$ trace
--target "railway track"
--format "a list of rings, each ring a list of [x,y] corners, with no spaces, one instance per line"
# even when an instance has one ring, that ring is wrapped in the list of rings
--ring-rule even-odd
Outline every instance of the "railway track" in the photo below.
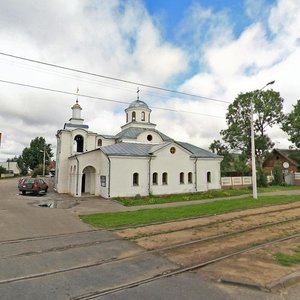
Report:
[[[266,247],[272,244],[281,243],[284,241],[300,238],[300,206],[285,207],[281,206],[278,208],[271,208],[266,212],[254,212],[252,208],[248,213],[244,213],[242,217],[249,218],[261,216],[265,216],[265,221],[260,224],[251,225],[246,228],[241,228],[230,231],[217,234],[212,234],[208,236],[159,247],[149,250],[140,249],[137,253],[126,255],[122,255],[102,260],[65,268],[37,273],[13,278],[8,278],[0,281],[0,285],[41,278],[58,274],[62,274],[79,270],[92,270],[90,268],[106,265],[111,269],[112,264],[125,262],[134,264],[134,262],[144,255],[155,254],[163,255],[176,264],[173,268],[169,267],[154,276],[146,275],[143,274],[144,278],[135,281],[133,276],[131,282],[124,284],[120,282],[115,286],[109,288],[105,286],[98,290],[91,290],[91,292],[72,297],[73,300],[94,299],[107,295],[169,277],[178,275],[187,272],[203,268],[221,261],[227,258],[233,257],[248,252]],[[24,252],[15,256],[25,256],[46,254],[50,252],[62,251],[80,247],[87,248],[94,245],[121,240],[121,238],[117,237],[104,240],[96,240],[89,242],[81,242],[80,239],[75,243],[60,247],[51,247],[41,251]],[[49,240],[59,238],[64,238],[78,234],[78,235],[102,231],[100,230],[87,231],[68,234],[51,235],[32,238],[4,241],[0,242],[0,246],[44,240]],[[223,225],[227,222],[235,222],[242,216],[227,218],[225,213],[223,220],[209,221],[207,224],[195,225],[173,231],[191,230],[195,228],[201,230],[208,226],[218,226]],[[223,244],[231,239],[242,240],[242,244],[222,249],[217,247],[218,243]],[[247,234],[255,236],[259,233],[262,239],[250,241],[246,237]],[[182,256],[189,257],[193,253],[196,255],[188,261],[182,261],[177,257]],[[216,251],[210,253],[206,248],[212,245]],[[281,220],[276,220],[276,214],[281,216]],[[272,218],[273,213],[275,221],[266,221]],[[153,236],[159,235],[156,232]]]
[[[128,289],[136,287],[159,280],[169,277],[178,275],[183,273],[192,271],[203,268],[207,266],[238,255],[255,250],[263,248],[272,244],[280,243],[288,240],[300,237],[300,233],[266,242],[240,250],[229,253],[225,255],[218,256],[202,262],[185,267],[181,267],[171,271],[141,280],[134,281],[126,284],[117,286],[112,288],[105,289],[88,293],[71,298],[71,300],[81,300],[98,299],[104,296],[108,295]]]

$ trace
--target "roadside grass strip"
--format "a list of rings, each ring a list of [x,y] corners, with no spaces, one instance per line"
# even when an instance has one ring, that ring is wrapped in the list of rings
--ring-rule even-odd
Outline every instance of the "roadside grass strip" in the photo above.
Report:
[[[173,207],[162,208],[144,209],[132,211],[105,213],[101,213],[86,215],[81,215],[80,218],[85,222],[96,227],[110,229],[117,229],[117,228],[151,224],[154,223],[160,223],[182,219],[188,218],[199,217],[207,215],[211,215],[229,212],[268,205],[293,202],[300,201],[300,195],[278,195],[276,196],[262,196],[256,199],[249,197],[241,199],[227,200],[221,200],[207,203]]]
[[[118,197],[112,198],[125,206],[134,206],[147,205],[168,203],[177,202],[208,199],[217,198],[237,196],[250,194],[252,193],[251,188],[242,188],[240,189],[212,190],[204,192],[191,193],[183,194],[161,195],[156,196],[154,195],[142,197],[141,196],[131,197]],[[286,191],[289,190],[299,190],[300,186],[270,186],[263,188],[258,188],[258,192],[262,193],[263,192]]]
[[[273,254],[273,255],[278,263],[284,266],[291,266],[295,264],[299,264],[300,262],[300,245],[299,245],[293,249],[293,253],[292,254],[288,254],[280,252],[277,252]]]

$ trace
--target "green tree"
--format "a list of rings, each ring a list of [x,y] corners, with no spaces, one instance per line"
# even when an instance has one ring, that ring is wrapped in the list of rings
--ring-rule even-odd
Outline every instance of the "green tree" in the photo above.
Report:
[[[1,165],[0,168],[0,175],[3,174],[5,174],[7,170],[5,169],[7,168],[2,167]]]
[[[298,148],[300,148],[300,100],[298,100],[296,104],[296,105],[293,106],[293,110],[288,114],[282,128],[289,136],[289,140]]]
[[[251,158],[251,129],[250,125],[251,103],[253,103],[253,110],[255,118],[254,123],[254,130],[256,150],[256,156],[261,166],[261,164],[265,155],[274,145],[266,132],[267,127],[271,127],[276,124],[280,124],[284,121],[285,117],[282,111],[283,109],[283,99],[278,92],[271,90],[265,91],[256,91],[239,94],[232,104],[229,105],[226,117],[228,128],[220,132],[221,135],[224,141],[229,145],[230,149],[239,151],[242,153],[246,154],[247,158]]]
[[[22,155],[18,157],[18,166],[20,167],[21,171],[22,174],[26,174],[28,169],[34,169],[44,162],[44,148],[45,150],[45,162],[46,166],[48,165],[50,161],[53,156],[51,149],[50,144],[46,144],[45,138],[41,137],[37,137],[30,142],[30,146],[25,148],[22,152]]]
[[[212,144],[209,147],[209,148],[212,152],[221,156],[223,156],[223,159],[221,163],[221,171],[222,175],[232,171],[232,164],[234,160],[232,155],[229,151],[229,147],[224,144],[222,144],[220,140],[214,140]]]

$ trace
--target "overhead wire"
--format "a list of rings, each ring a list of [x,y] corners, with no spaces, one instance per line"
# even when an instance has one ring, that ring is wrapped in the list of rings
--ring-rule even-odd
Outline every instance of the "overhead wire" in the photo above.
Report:
[[[134,81],[127,80],[110,76],[103,75],[91,72],[81,70],[73,68],[62,66],[57,64],[49,63],[42,61],[19,56],[7,53],[1,52],[0,51],[0,55],[17,59],[31,62],[43,65],[61,69],[92,76],[96,76],[97,77],[120,82],[129,84],[133,84],[137,86],[140,86],[158,90],[176,94],[181,95],[212,101],[223,103],[230,103],[230,101],[228,101],[212,98],[184,92],[176,91],[178,90],[173,90],[162,87],[157,86]]]
[[[78,96],[86,98],[95,99],[109,102],[125,104],[131,104],[131,102],[116,100],[100,97],[83,94],[82,94],[71,92],[55,89],[44,87],[27,84],[13,81],[11,81],[0,79],[0,82],[8,84],[20,86],[30,88],[41,90],[69,95]],[[149,106],[149,107],[154,109],[168,111],[182,113],[186,113],[204,116],[209,117],[224,119],[224,117],[213,115],[189,111],[166,108],[161,107]]]

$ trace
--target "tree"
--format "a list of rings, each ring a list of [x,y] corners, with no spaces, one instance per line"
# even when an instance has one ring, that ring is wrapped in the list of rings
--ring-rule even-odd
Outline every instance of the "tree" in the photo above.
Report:
[[[283,109],[283,98],[281,98],[279,93],[272,90],[268,90],[266,91],[257,91],[239,94],[232,104],[229,105],[226,117],[228,128],[220,132],[221,135],[224,141],[229,145],[230,149],[238,151],[245,154],[249,159],[251,156],[251,129],[250,125],[251,103],[253,101],[253,111],[255,116],[254,124],[254,128],[256,152],[256,156],[261,165],[264,156],[274,145],[274,144],[269,137],[266,132],[267,127],[271,127],[276,124],[280,124],[284,121],[285,117],[282,111]]]
[[[300,100],[298,100],[296,104],[296,105],[293,106],[293,110],[287,116],[282,128],[289,136],[289,140],[298,148],[300,148]]]
[[[0,167],[0,175],[3,174],[5,174],[7,172],[6,168],[5,168],[1,166]]]
[[[232,166],[233,158],[229,150],[228,146],[222,144],[220,140],[214,140],[212,144],[209,147],[210,150],[214,153],[218,155],[223,156],[223,159],[221,163],[221,173],[224,174],[232,171]]]
[[[46,144],[45,138],[41,137],[37,137],[30,142],[30,147],[26,147],[23,151],[21,156],[18,157],[18,166],[20,167],[21,171],[22,174],[26,174],[28,169],[29,169],[33,170],[41,164],[43,165],[44,161],[44,148],[45,150],[45,162],[46,166],[48,165],[53,155],[51,151],[51,149],[50,144]]]

